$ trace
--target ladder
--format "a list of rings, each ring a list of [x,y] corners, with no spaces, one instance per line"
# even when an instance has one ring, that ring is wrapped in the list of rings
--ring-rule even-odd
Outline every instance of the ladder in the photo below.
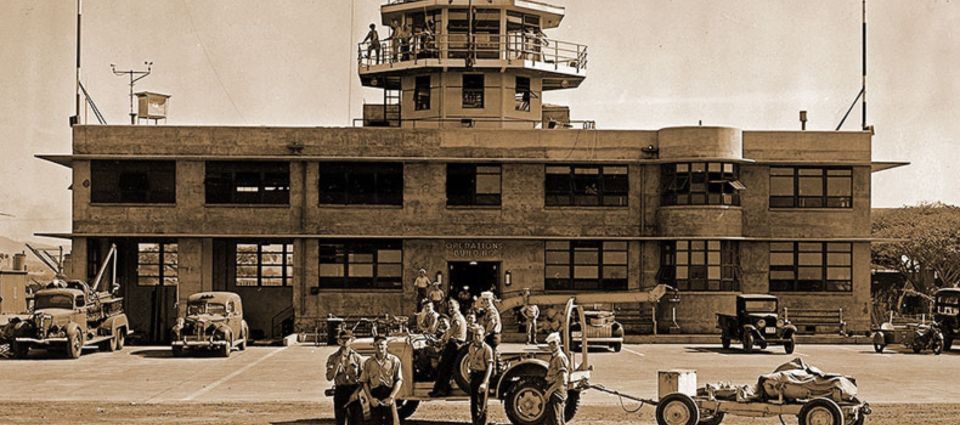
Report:
[[[392,127],[399,127],[401,118],[401,90],[384,89],[384,103],[383,101],[384,112],[383,116],[387,126]]]

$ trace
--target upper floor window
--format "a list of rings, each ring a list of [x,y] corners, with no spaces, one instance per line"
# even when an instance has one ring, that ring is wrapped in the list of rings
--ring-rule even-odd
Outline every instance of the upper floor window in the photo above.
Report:
[[[529,112],[531,109],[531,96],[530,79],[527,77],[521,77],[516,77],[515,98],[515,110],[520,111]]]
[[[427,75],[425,76],[417,76],[415,80],[414,100],[415,104],[415,110],[429,110],[431,107],[431,76]]]
[[[137,273],[137,281],[139,286],[172,286],[178,284],[178,243],[138,243],[138,250]]]
[[[291,286],[293,281],[293,245],[288,243],[237,243],[236,248],[236,287],[276,287]]]
[[[812,292],[852,292],[852,243],[816,242],[770,242],[769,288],[770,292],[783,291]]]
[[[137,204],[141,203],[152,204],[174,204],[176,200],[176,161],[152,161],[130,160],[115,161],[107,160],[92,160],[91,165],[91,203]]]
[[[546,167],[545,182],[545,206],[628,206],[628,166],[563,165],[559,166],[550,165]]]
[[[740,205],[740,196],[739,191],[746,188],[739,180],[740,166],[732,163],[710,162],[694,162],[688,163],[665,164],[661,166],[661,205],[667,206],[676,205]]]
[[[769,204],[771,208],[852,208],[852,167],[770,167],[770,189]]]
[[[319,204],[350,205],[402,205],[403,199],[403,163],[342,162],[319,163]]]
[[[739,244],[735,241],[705,240],[680,240],[661,242],[661,265],[658,280],[673,283],[678,290],[687,291],[738,291],[740,287],[739,272]]]
[[[498,164],[447,164],[447,180],[446,184],[447,198],[447,205],[454,206],[468,206],[472,205],[485,206],[501,206],[501,177],[502,167]]]
[[[289,204],[290,181],[289,174],[289,162],[248,162],[208,161],[206,165],[206,176],[205,181],[206,203],[211,204],[265,204],[284,205]]]
[[[462,82],[462,108],[467,109],[480,109],[484,108],[484,75],[480,74],[464,74]]]
[[[546,241],[545,246],[545,290],[627,290],[628,249],[626,241],[590,241],[574,240],[572,241]]]
[[[357,241],[321,241],[319,247],[319,287],[333,289],[402,289],[402,240],[359,240]]]

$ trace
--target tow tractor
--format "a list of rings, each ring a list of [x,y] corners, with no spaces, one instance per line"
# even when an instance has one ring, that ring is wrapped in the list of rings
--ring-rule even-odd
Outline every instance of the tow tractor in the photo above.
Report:
[[[697,388],[696,372],[691,370],[659,371],[658,400],[632,396],[600,385],[581,382],[575,386],[581,390],[590,389],[620,397],[622,407],[629,413],[637,412],[645,405],[654,406],[657,425],[720,425],[726,415],[748,417],[778,417],[782,425],[784,416],[796,416],[800,425],[863,425],[871,411],[869,405],[848,392],[850,383],[856,388],[853,378],[827,375],[828,379],[845,379],[849,381],[842,390],[822,382],[813,389],[794,383],[779,381],[768,386],[758,384],[757,394],[749,395],[739,388],[720,388],[708,386]],[[633,410],[623,406],[622,399],[641,403]],[[777,393],[777,397],[770,397],[767,391]]]

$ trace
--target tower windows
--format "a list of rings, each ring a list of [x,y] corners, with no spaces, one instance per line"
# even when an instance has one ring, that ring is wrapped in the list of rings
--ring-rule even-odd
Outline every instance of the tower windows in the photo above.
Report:
[[[480,74],[468,74],[463,75],[462,88],[462,108],[467,109],[480,109],[484,108],[484,75]]]

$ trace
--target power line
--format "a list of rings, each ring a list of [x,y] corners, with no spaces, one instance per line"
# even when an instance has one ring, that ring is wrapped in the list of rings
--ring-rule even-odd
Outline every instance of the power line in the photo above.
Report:
[[[230,95],[229,91],[227,90],[212,61],[209,53],[195,25],[190,9],[185,0],[181,0],[181,1],[188,16],[188,20],[191,26],[193,32],[204,54],[205,58],[217,81],[220,87],[240,118],[244,123],[248,123],[245,117],[236,104]]]

